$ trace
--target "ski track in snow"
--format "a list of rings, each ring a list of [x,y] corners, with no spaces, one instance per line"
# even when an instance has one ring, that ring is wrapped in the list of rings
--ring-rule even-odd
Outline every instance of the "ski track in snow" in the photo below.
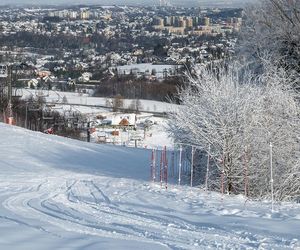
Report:
[[[258,234],[244,229],[243,220],[234,222],[228,227],[222,223],[215,223],[225,215],[218,214],[218,209],[212,210],[202,199],[196,200],[195,197],[182,196],[182,193],[176,194],[160,189],[159,185],[154,184],[136,183],[127,180],[111,179],[89,176],[75,175],[69,178],[56,176],[51,177],[47,176],[33,179],[19,186],[19,182],[14,183],[9,189],[1,193],[1,203],[11,218],[18,218],[13,221],[38,229],[53,235],[60,236],[44,227],[26,224],[27,219],[40,221],[44,225],[51,224],[64,230],[105,237],[135,240],[141,242],[158,242],[172,249],[197,249],[201,248],[250,249],[256,249],[260,247],[264,249],[292,249],[294,242],[293,238],[285,239],[281,236],[268,235],[268,231]],[[181,203],[179,211],[175,207],[169,208],[167,204],[176,203]],[[162,194],[164,196],[165,204],[160,203]],[[1,186],[1,191],[6,186],[4,182]],[[234,214],[242,211],[232,210]],[[206,217],[205,221],[201,223],[202,217]],[[189,213],[188,206],[194,212]],[[211,218],[211,223],[207,222]],[[134,192],[138,189],[139,193]]]
[[[274,214],[269,213],[270,205],[251,201],[245,202],[244,198],[225,196],[221,200],[221,195],[214,193],[206,193],[196,188],[182,187],[170,185],[168,190],[161,188],[159,183],[150,183],[145,180],[113,177],[99,174],[98,170],[96,175],[90,172],[84,173],[51,167],[41,160],[31,161],[35,166],[32,170],[21,164],[22,160],[13,160],[13,157],[6,159],[0,151],[0,169],[6,169],[7,173],[0,172],[0,222],[5,221],[29,228],[58,239],[63,239],[67,237],[65,232],[116,240],[139,242],[143,246],[149,244],[157,249],[300,249],[300,206],[292,204],[284,207]],[[34,150],[43,150],[49,146],[80,150],[87,152],[97,153],[94,145],[89,147],[85,144],[30,132],[22,131],[28,140],[35,140],[40,145]],[[21,156],[18,142],[11,144],[0,141],[0,148],[5,149],[11,147]],[[15,140],[19,136],[20,130],[15,128]]]

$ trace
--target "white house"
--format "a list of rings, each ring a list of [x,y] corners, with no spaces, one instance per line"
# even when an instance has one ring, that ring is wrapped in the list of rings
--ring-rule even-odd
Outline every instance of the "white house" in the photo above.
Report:
[[[28,86],[28,88],[34,87],[35,89],[38,85],[39,81],[36,79],[33,79],[29,80],[27,84]]]
[[[92,77],[92,73],[88,72],[85,72],[81,74],[83,75],[77,79],[80,81],[83,82],[89,82]]]

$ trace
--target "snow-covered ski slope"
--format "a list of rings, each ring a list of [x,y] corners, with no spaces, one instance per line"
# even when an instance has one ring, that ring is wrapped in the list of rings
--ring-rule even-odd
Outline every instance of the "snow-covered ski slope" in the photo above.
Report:
[[[0,124],[0,249],[144,249],[289,249],[300,249],[300,206],[296,204],[276,204],[276,212],[270,214],[270,204],[266,202],[245,201],[243,197],[224,196],[223,202],[219,194],[203,192],[196,188],[169,186],[168,190],[161,189],[160,184],[149,183],[149,161],[150,153],[146,150],[85,143],[51,135],[46,135]]]

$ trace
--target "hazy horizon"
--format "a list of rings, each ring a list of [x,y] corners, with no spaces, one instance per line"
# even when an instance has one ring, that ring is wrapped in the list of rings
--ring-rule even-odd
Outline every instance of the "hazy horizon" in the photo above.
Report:
[[[85,5],[97,4],[102,5],[152,5],[159,4],[159,0],[141,0],[137,2],[136,0],[112,0],[107,4],[107,1],[101,0],[52,0],[51,3],[46,3],[42,0],[2,0],[0,5],[40,5],[38,6],[47,5],[78,5],[80,4]],[[184,6],[188,7],[193,6],[200,6],[207,7],[211,6],[222,7],[239,7],[257,0],[169,0],[172,5],[179,6]]]

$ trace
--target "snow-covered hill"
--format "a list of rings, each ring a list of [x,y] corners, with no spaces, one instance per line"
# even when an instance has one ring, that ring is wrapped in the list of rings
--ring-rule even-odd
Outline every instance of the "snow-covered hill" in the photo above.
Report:
[[[215,193],[206,193],[196,188],[169,186],[169,190],[161,189],[160,185],[149,182],[149,151],[146,150],[85,143],[55,136],[42,134],[0,124],[0,249],[218,249],[296,249],[300,247],[300,206],[296,204],[276,204],[276,212],[270,214],[270,204],[250,201],[245,202],[244,197],[221,196]]]

